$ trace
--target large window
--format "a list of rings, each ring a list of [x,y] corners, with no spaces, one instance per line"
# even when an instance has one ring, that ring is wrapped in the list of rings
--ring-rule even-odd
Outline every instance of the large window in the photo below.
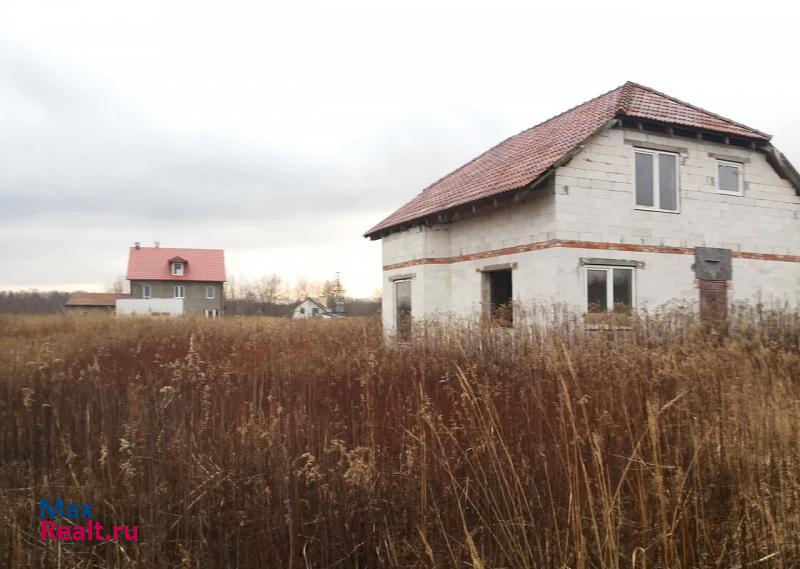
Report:
[[[174,287],[174,297],[177,298],[185,298],[185,286],[182,285],[178,285]]]
[[[634,273],[633,268],[625,267],[613,267],[591,266],[586,268],[586,280],[587,310],[591,313],[601,313],[611,311],[621,313],[629,313],[634,305]]]
[[[412,301],[411,294],[411,279],[404,280],[399,280],[394,282],[395,290],[395,312],[397,333],[400,338],[407,339],[411,336]]]
[[[666,211],[678,211],[677,155],[671,153],[645,150],[635,150],[635,189],[636,203],[637,207]]]
[[[718,183],[718,190],[723,193],[740,195],[743,193],[742,170],[742,165],[737,163],[730,162],[718,161],[717,166],[718,173],[717,177]]]

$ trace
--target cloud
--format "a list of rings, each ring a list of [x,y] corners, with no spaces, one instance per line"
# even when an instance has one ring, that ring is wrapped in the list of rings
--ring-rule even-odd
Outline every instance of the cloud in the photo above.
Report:
[[[0,127],[6,135],[0,138],[0,222],[18,221],[49,213],[110,215],[120,212],[156,220],[262,220],[266,222],[302,212],[333,216],[357,210],[387,210],[397,207],[432,181],[470,157],[487,138],[475,132],[469,118],[446,112],[398,119],[366,137],[347,138],[346,132],[341,146],[312,151],[289,144],[285,147],[267,133],[255,138],[227,131],[180,132],[152,121],[133,106],[129,98],[86,79],[79,69],[63,69],[20,46],[6,47],[0,63],[0,93],[5,109],[0,112]]]
[[[757,7],[727,11],[726,22],[718,21],[718,10],[687,3],[671,11],[681,23],[655,20],[639,8],[612,12],[594,2],[585,12],[568,6],[519,3],[499,9],[467,3],[412,3],[390,7],[373,3],[304,5],[263,3],[139,2],[134,8],[106,2],[40,3],[7,1],[0,8],[0,265],[0,284],[110,282],[124,265],[127,247],[134,241],[226,248],[234,273],[329,278],[334,266],[368,295],[381,282],[380,244],[362,239],[361,234],[431,183],[503,139],[631,78],[776,135],[775,142],[795,163],[800,162],[800,139],[794,135],[800,122],[793,100],[800,84],[790,72],[796,10],[777,23],[764,22]],[[720,63],[720,37],[747,37],[750,45],[771,45],[769,58],[760,50],[739,50],[735,67]],[[676,26],[693,41],[652,43],[652,37],[674,37]],[[542,25],[567,20],[569,27]]]

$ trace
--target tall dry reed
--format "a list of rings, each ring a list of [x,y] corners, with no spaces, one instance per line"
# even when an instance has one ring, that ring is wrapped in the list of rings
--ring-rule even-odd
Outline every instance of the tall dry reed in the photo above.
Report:
[[[708,328],[690,314],[670,312],[647,316],[625,330],[585,332],[568,313],[542,319],[549,325],[511,330],[441,323],[419,325],[410,344],[383,343],[378,320],[294,321],[266,319],[166,320],[52,317],[3,317],[0,326],[0,567],[31,567],[477,567],[792,567],[800,565],[800,322],[797,315],[738,308],[725,335]],[[108,524],[138,524],[140,541],[56,544],[38,539],[38,501],[58,498],[95,503],[96,517]]]

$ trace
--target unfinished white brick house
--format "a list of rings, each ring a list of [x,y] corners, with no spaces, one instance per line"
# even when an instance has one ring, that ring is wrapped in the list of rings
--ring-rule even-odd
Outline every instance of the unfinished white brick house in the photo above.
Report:
[[[800,175],[770,143],[770,136],[635,83],[628,83],[506,140],[435,183],[365,234],[383,242],[383,317],[386,330],[392,332],[409,316],[422,319],[447,314],[476,318],[493,314],[496,307],[513,303],[518,308],[530,303],[560,303],[590,314],[658,307],[673,300],[719,311],[735,301],[787,302],[797,306],[800,287]]]

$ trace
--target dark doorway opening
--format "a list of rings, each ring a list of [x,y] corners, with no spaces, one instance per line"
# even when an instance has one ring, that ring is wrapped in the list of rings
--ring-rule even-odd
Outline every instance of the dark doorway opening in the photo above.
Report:
[[[509,268],[505,270],[498,270],[485,273],[488,282],[489,310],[489,315],[491,320],[503,326],[511,326],[513,323],[513,303],[512,272]]]

